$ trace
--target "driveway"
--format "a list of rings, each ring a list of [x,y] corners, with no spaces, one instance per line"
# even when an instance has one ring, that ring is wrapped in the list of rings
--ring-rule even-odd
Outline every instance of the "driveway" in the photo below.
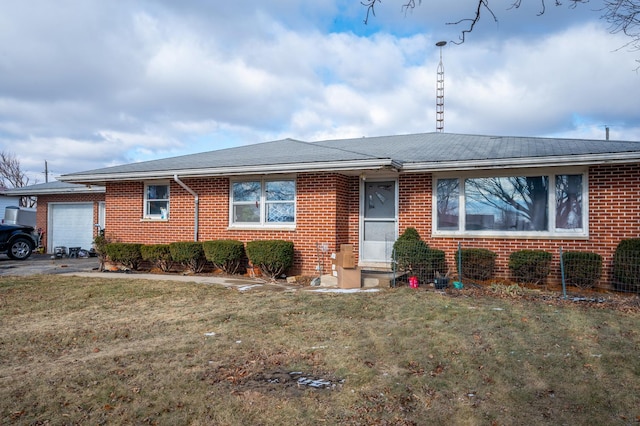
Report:
[[[94,257],[84,258],[54,258],[50,255],[38,254],[34,254],[26,260],[20,261],[10,259],[4,254],[0,254],[0,276],[8,275],[15,276],[27,276],[37,274],[57,274],[74,272],[90,272],[95,270],[99,267],[99,263],[98,259]]]

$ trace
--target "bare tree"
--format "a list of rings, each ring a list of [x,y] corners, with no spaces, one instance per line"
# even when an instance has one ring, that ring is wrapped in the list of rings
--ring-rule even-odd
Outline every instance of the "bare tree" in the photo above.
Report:
[[[5,188],[17,188],[29,185],[29,179],[25,172],[22,169],[19,161],[14,154],[3,150],[0,154],[0,185]],[[33,197],[21,197],[20,204],[21,207],[34,207],[36,203],[36,199]]]
[[[624,46],[635,51],[640,51],[640,0],[603,0],[603,6],[598,10],[602,13],[601,18],[609,24],[609,31],[613,34],[621,32],[632,39]],[[452,41],[456,44],[464,43],[468,34],[472,32],[484,13],[489,14],[493,20],[498,21],[490,5],[490,0],[477,0],[475,10],[470,17],[446,23],[450,25],[458,25],[465,24],[466,28],[462,30],[458,41]],[[361,4],[366,7],[365,25],[375,14],[375,7],[382,0],[361,0]],[[403,12],[410,10],[421,4],[423,0],[405,0],[401,7]],[[590,0],[567,0],[570,8],[575,8],[579,4],[588,3]],[[547,5],[547,0],[537,0],[540,4],[539,16],[545,13]],[[511,8],[519,8],[524,0],[512,0]],[[562,6],[561,0],[552,0],[555,6]]]
[[[602,9],[603,13],[602,18],[610,25],[609,29],[612,34],[620,33],[621,32],[632,39],[624,46],[636,51],[640,51],[640,0],[604,0],[605,5]]]

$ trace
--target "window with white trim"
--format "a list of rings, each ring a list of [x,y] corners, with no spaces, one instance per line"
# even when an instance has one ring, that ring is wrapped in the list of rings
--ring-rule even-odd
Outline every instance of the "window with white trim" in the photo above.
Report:
[[[145,183],[144,200],[144,218],[149,219],[159,219],[164,220],[169,218],[169,183],[164,182]]]
[[[295,208],[296,186],[295,180],[291,179],[275,180],[269,180],[251,179],[253,180],[231,181],[231,225],[265,226],[295,225]]]
[[[462,177],[435,177],[434,182],[434,235],[458,234],[462,235],[521,236],[586,236],[588,232],[587,215],[587,178],[586,173],[531,174],[491,176],[485,175]]]

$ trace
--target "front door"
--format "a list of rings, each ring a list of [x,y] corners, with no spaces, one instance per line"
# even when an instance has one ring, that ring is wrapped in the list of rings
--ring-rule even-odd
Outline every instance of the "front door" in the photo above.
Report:
[[[397,185],[395,180],[383,180],[379,181],[367,180],[363,182],[362,199],[362,219],[360,236],[361,240],[361,262],[366,263],[389,263],[391,259],[391,253],[393,245],[397,237],[397,194],[396,189]]]

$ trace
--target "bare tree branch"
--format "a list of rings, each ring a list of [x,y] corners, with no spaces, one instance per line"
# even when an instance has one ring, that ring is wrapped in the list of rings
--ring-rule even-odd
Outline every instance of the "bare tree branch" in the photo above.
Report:
[[[621,48],[627,47],[635,51],[640,50],[640,0],[603,0],[604,6],[600,9],[603,13],[601,19],[605,20],[610,26],[609,31],[613,34],[622,33],[632,39]],[[464,18],[454,22],[448,22],[447,25],[456,25],[464,23],[468,23],[467,29],[462,30],[459,41],[452,43],[457,44],[463,44],[467,34],[471,33],[476,25],[481,20],[483,8],[492,16],[493,20],[497,22],[497,18],[489,4],[489,0],[477,0],[475,14],[469,18]],[[370,17],[375,15],[375,6],[383,0],[361,0],[361,4],[367,8],[367,12],[364,22],[368,23]],[[421,0],[408,0],[402,6],[402,11],[406,13],[421,4]],[[580,4],[587,4],[590,0],[569,0],[569,8],[574,9]],[[541,8],[537,15],[541,17],[546,11],[546,0],[539,0]],[[521,7],[523,0],[513,0],[510,9],[516,9]],[[556,7],[563,4],[561,0],[553,0]]]
[[[369,19],[370,15],[374,16],[375,18],[375,7],[376,3],[381,2],[381,0],[364,0],[366,1],[361,1],[361,4],[367,8],[366,16],[364,20],[364,24],[368,24]]]
[[[403,4],[402,9],[405,14],[406,14],[409,9],[413,9],[416,7],[416,3],[415,0],[410,0],[405,4]],[[420,5],[422,0],[418,0],[418,5]]]
[[[0,185],[5,188],[17,188],[27,186],[29,183],[29,179],[22,169],[19,161],[13,153],[2,151],[0,154]],[[21,207],[33,207],[35,204],[35,200],[31,197],[22,197],[20,203]]]
[[[610,25],[609,30],[612,34],[621,33],[621,32],[632,39],[626,46],[630,47],[634,50],[640,50],[640,3],[636,0],[605,0],[603,9],[604,13],[601,17]]]
[[[472,32],[475,26],[481,18],[481,13],[483,6],[491,14],[495,22],[498,22],[497,18],[494,13],[491,9],[488,4],[488,0],[478,0],[478,2],[475,14],[473,18],[462,19],[456,22],[447,23],[447,25],[455,25],[459,24],[463,22],[470,22],[468,29],[462,31],[459,42],[451,41],[455,44],[461,44],[465,42],[466,34]]]

